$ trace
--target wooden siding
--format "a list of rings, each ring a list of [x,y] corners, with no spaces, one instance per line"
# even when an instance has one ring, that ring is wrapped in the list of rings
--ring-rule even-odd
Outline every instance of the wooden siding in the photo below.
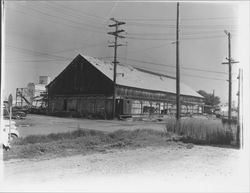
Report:
[[[81,117],[85,117],[93,115],[99,115],[104,118],[108,118],[112,117],[112,105],[113,83],[109,78],[99,71],[91,64],[81,56],[79,55],[47,86],[48,90],[49,100],[48,104],[50,112],[77,112]],[[125,86],[117,85],[116,93],[117,97],[116,104],[116,115],[125,115],[154,113],[159,114],[165,114],[170,112],[175,113],[175,105],[176,95],[173,93],[168,93],[161,91],[155,91]],[[198,111],[198,108],[204,104],[203,98],[181,95],[180,99],[183,111],[186,112],[191,112]],[[132,105],[136,100],[136,104]]]
[[[112,117],[112,99],[110,99],[102,97],[84,97],[74,96],[70,97],[64,96],[56,96],[49,99],[50,103],[49,107],[50,107],[49,111],[52,112],[63,112],[61,111],[68,112],[74,112],[78,113],[80,117],[86,117],[90,115],[97,115],[100,117],[104,118],[108,118]],[[67,104],[66,106],[64,105]]]
[[[167,101],[171,102],[171,101],[175,103],[176,97],[176,95],[172,93],[168,93],[157,91],[153,91],[142,89],[127,87],[118,85],[116,90],[117,92],[117,96],[122,98],[135,99],[143,100],[160,101]],[[185,103],[189,103],[204,104],[204,100],[201,98],[189,96],[181,95],[180,100]]]
[[[48,90],[49,96],[52,96],[60,94],[70,95],[79,94],[98,94],[111,95],[113,91],[113,82],[109,79],[103,74],[94,67],[86,60],[83,57],[79,56],[69,64],[69,66],[60,74],[59,75],[53,82],[48,85]]]

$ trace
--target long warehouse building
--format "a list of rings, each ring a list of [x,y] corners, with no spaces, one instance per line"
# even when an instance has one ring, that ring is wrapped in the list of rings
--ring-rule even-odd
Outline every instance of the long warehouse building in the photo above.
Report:
[[[70,113],[80,117],[86,117],[90,116],[108,119],[112,117],[113,91],[113,64],[109,62],[105,62],[93,57],[79,55],[47,86],[48,94],[48,109],[50,113]],[[159,115],[170,114],[174,115],[176,111],[175,99],[176,97],[176,83],[175,78],[152,73],[128,66],[118,65],[117,68],[116,91],[116,107],[115,111],[116,117],[127,116],[138,116]],[[204,105],[204,98],[187,85],[180,83],[180,90],[181,112],[193,114],[201,113]]]

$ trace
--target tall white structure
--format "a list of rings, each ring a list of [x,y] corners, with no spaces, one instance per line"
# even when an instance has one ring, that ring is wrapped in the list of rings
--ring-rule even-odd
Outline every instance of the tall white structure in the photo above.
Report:
[[[48,85],[49,84],[51,80],[49,76],[39,76],[39,84],[46,85]]]

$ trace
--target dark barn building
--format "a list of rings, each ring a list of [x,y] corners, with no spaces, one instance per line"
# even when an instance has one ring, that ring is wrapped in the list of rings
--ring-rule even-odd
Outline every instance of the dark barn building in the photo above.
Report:
[[[50,113],[63,113],[69,112],[80,117],[93,116],[104,118],[112,118],[113,86],[113,65],[92,57],[79,55],[47,86],[48,92],[48,108]],[[142,116],[170,114],[175,114],[175,79],[170,77],[154,74],[136,69],[132,67],[117,65],[116,98],[116,116]],[[180,87],[181,89],[181,113],[202,113],[202,109],[204,105],[204,101],[203,97],[186,85],[181,83]]]

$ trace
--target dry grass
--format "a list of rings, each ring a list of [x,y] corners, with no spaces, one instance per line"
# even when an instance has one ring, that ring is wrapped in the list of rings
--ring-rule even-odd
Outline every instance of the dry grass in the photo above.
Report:
[[[100,131],[84,129],[80,129],[72,132],[43,135],[34,135],[23,138],[18,139],[12,144],[12,148],[8,152],[4,152],[4,160],[14,159],[37,158],[43,157],[44,158],[48,158],[62,156],[67,156],[77,154],[84,154],[94,152],[104,152],[108,149],[113,148],[133,148],[149,146],[154,145],[167,145],[165,132],[143,129],[139,129],[131,131],[125,130],[120,130],[110,133]]]
[[[234,126],[231,131],[228,126],[223,124],[218,120],[197,119],[193,118],[181,119],[181,124],[179,129],[177,129],[175,119],[168,119],[165,131],[159,131],[147,129],[127,130],[120,130],[109,133],[100,131],[84,129],[79,129],[72,132],[61,133],[45,135],[34,135],[18,139],[12,143],[12,147],[9,152],[4,152],[4,160],[14,159],[39,158],[49,158],[79,154],[84,154],[96,152],[100,152],[105,153],[108,149],[117,148],[134,148],[150,146],[163,146],[176,145],[176,143],[170,140],[177,140],[173,136],[182,136],[177,139],[187,143],[215,145],[230,145],[235,138],[235,130]]]
[[[204,119],[187,118],[181,120],[180,125],[178,128],[176,125],[176,120],[174,119],[170,119],[167,121],[166,128],[167,132],[173,132],[177,134],[182,136],[182,141],[187,142],[189,142],[197,144],[220,145],[231,145],[231,144],[235,139],[236,132],[235,134],[236,129],[234,125],[230,128],[229,125],[223,124],[220,120]]]

